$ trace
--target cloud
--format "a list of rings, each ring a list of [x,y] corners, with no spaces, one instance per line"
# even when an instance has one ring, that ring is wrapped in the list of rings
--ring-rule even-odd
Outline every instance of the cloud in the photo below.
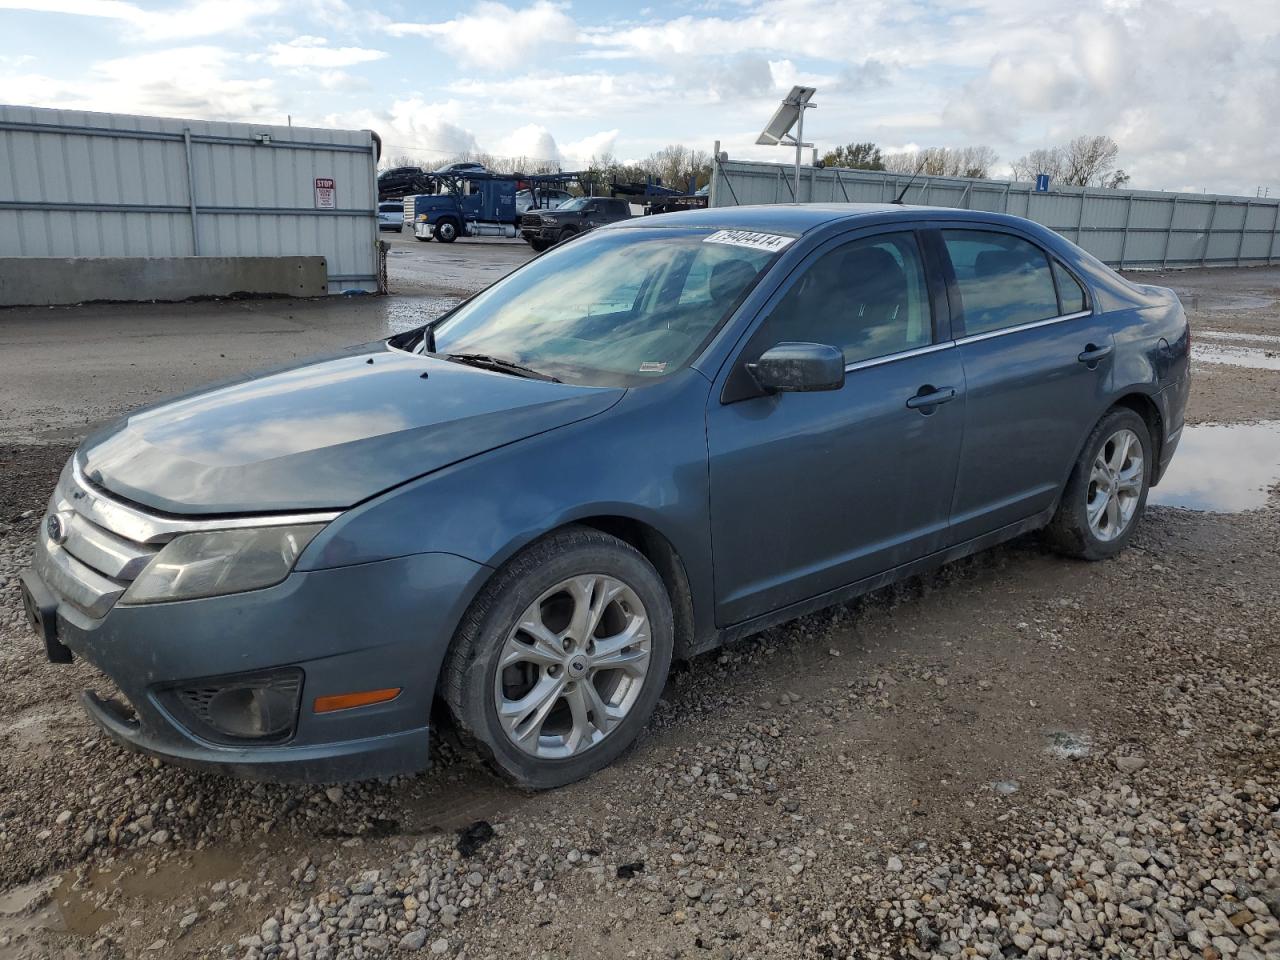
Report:
[[[151,41],[192,39],[236,31],[244,28],[252,21],[277,12],[281,6],[280,0],[198,0],[177,8],[148,10],[124,0],[0,0],[0,9],[22,10],[34,12],[96,18],[118,21],[129,28],[131,36]]]
[[[320,69],[334,69],[378,60],[389,56],[385,51],[356,47],[330,47],[326,39],[313,36],[300,36],[287,43],[277,43],[270,46],[266,61],[274,66],[289,67],[306,67]]]
[[[577,25],[558,5],[542,0],[522,9],[514,9],[503,4],[481,0],[468,12],[446,21],[428,23],[408,22],[392,22],[382,25],[386,32],[397,37],[420,37],[436,41],[445,59],[455,55],[467,65],[489,68],[507,67],[524,60],[536,49],[540,52],[573,41],[578,33]]]
[[[586,136],[578,140],[564,143],[560,148],[562,158],[567,162],[584,166],[593,158],[611,155],[615,152],[620,131],[619,129],[611,129]]]
[[[19,74],[2,77],[6,100],[34,105],[70,109],[221,120],[251,120],[261,122],[280,122],[285,116],[272,78],[241,78],[230,74],[229,64],[238,64],[239,57],[228,49],[212,46],[189,46],[100,61],[90,66],[84,79],[76,81],[59,80],[39,74]]]
[[[545,127],[537,124],[528,124],[515,130],[496,144],[494,152],[501,156],[541,162],[558,163],[562,157],[555,139]]]
[[[304,121],[309,124],[350,129],[373,129],[382,137],[384,159],[406,157],[412,164],[430,167],[456,156],[478,154],[480,150],[475,134],[458,122],[464,112],[462,104],[451,101],[435,103],[416,97],[395,100],[388,109],[334,113]]]

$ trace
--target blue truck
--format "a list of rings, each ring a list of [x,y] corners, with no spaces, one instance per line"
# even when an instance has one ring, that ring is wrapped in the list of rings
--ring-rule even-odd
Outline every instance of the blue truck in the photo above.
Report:
[[[534,207],[539,206],[540,188],[549,188],[579,180],[584,174],[574,173],[538,175],[506,174],[474,171],[437,172],[429,176],[436,192],[404,196],[404,220],[411,228],[416,239],[423,241],[433,239],[449,244],[460,236],[516,238],[520,212],[517,205],[517,191],[531,188]]]

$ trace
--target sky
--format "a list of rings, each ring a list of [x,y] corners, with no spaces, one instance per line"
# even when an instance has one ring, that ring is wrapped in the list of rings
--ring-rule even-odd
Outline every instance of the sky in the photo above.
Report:
[[[1133,187],[1252,194],[1261,186],[1280,196],[1280,0],[712,0],[676,3],[366,0],[0,0],[0,103],[197,118],[375,129],[389,157],[407,153],[426,163],[466,151],[555,161],[572,170],[603,153],[634,161],[673,141],[708,151],[716,139],[732,158],[785,160],[787,150],[753,145],[781,96],[796,82],[818,87],[804,132],[821,150],[868,139],[891,151],[923,146],[990,145],[1000,157],[996,174],[1024,153],[1087,133],[1114,137]]]

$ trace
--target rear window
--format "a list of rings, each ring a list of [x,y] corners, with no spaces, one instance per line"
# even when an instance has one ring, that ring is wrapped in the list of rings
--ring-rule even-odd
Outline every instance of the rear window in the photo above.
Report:
[[[954,269],[962,300],[965,335],[975,335],[1059,316],[1058,298],[1049,264],[1043,252],[1034,244],[1012,235],[987,231],[943,230],[943,238]]]

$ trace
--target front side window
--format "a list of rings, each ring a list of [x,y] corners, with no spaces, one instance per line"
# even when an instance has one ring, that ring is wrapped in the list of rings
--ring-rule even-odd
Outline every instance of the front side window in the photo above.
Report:
[[[963,307],[965,335],[975,335],[1059,316],[1057,295],[1049,265],[1043,252],[1031,243],[1012,235],[987,231],[943,230],[942,235],[956,275]]]
[[[768,319],[768,336],[775,341],[787,340],[828,344],[841,348],[847,364],[881,357],[928,345],[932,342],[931,309],[919,250],[913,233],[894,233],[854,240],[819,257],[791,287]]]
[[[603,230],[546,253],[466,303],[433,330],[435,354],[479,354],[511,361],[566,382],[605,386],[633,386],[672,373],[689,363],[774,256],[775,252],[711,241],[712,231],[670,228]]]

